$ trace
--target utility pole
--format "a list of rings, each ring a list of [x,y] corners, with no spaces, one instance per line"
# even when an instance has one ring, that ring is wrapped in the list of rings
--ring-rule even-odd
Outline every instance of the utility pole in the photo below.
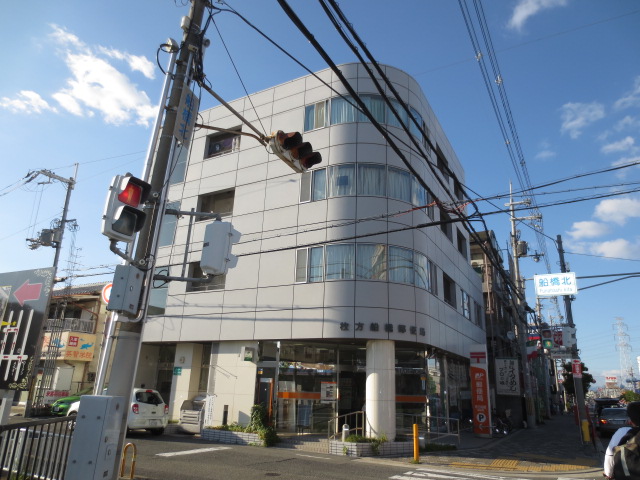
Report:
[[[42,245],[52,246],[55,250],[53,265],[54,269],[54,284],[56,280],[64,233],[68,222],[76,222],[67,220],[71,194],[76,182],[79,164],[75,163],[74,177],[66,178],[59,176],[48,170],[41,170],[36,173],[66,184],[66,195],[59,227],[49,230],[42,230],[39,239],[28,239],[32,244],[32,249]],[[37,414],[43,407],[45,391],[51,389],[55,367],[55,360],[60,347],[51,342],[48,348],[55,350],[46,356],[40,386],[35,386],[38,368],[35,366],[32,378],[32,382],[25,408],[25,417],[30,417],[35,409]],[[39,362],[42,355],[42,347],[44,340],[45,321],[36,350],[35,359]],[[55,318],[56,325],[51,332],[52,340],[61,334],[63,318],[59,323]]]
[[[122,323],[117,336],[114,358],[111,371],[118,374],[110,376],[107,395],[124,397],[126,407],[121,420],[121,434],[116,450],[115,464],[119,465],[123,446],[125,439],[128,408],[136,372],[141,343],[143,325],[146,315],[153,274],[153,262],[157,247],[157,237],[165,209],[166,187],[170,171],[170,160],[173,156],[177,141],[174,132],[178,118],[178,109],[184,89],[189,86],[195,56],[203,54],[200,50],[202,42],[201,27],[207,0],[192,0],[191,8],[188,16],[181,19],[184,31],[183,44],[177,61],[168,103],[165,109],[164,123],[158,136],[157,150],[152,145],[151,152],[155,151],[154,161],[149,166],[151,174],[148,180],[151,185],[151,189],[156,201],[151,217],[139,234],[134,257],[136,265],[146,265],[145,282],[146,286],[141,301],[141,310],[136,321]],[[117,478],[115,469],[113,478]]]
[[[582,378],[575,375],[573,375],[574,387],[578,413],[578,420],[580,425],[582,425],[582,421],[588,421],[585,403]],[[563,295],[568,326],[575,329],[575,325],[573,319],[571,301],[570,295]],[[567,270],[565,262],[561,235],[557,235],[557,245],[559,256],[561,272],[566,274]],[[572,347],[572,359],[579,359],[577,343],[577,338]]]
[[[535,405],[534,403],[535,397],[532,386],[531,369],[527,356],[527,349],[526,345],[528,337],[528,326],[525,309],[525,303],[524,287],[519,268],[518,239],[516,225],[516,221],[529,219],[534,217],[515,218],[515,205],[530,205],[530,200],[526,200],[515,202],[510,196],[510,202],[504,205],[509,207],[510,211],[511,229],[511,245],[513,253],[515,292],[515,303],[516,317],[519,322],[517,325],[518,331],[518,337],[523,365],[523,375],[525,395],[526,415],[528,428],[535,428],[536,424]]]

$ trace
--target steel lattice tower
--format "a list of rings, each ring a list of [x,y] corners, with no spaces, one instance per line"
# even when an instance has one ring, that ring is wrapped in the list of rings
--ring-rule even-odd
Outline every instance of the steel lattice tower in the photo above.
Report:
[[[635,377],[633,364],[632,363],[630,354],[633,349],[629,342],[630,336],[626,332],[628,329],[626,324],[621,317],[616,317],[616,321],[613,326],[616,330],[615,336],[616,340],[616,347],[619,351],[620,373],[619,383],[622,388],[627,388],[627,384],[631,384],[629,388],[634,389],[633,381]]]

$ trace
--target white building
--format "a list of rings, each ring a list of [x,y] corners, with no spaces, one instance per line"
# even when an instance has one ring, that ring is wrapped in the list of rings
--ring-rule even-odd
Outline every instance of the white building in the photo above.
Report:
[[[136,383],[158,388],[170,401],[173,418],[177,418],[182,401],[203,392],[214,396],[211,424],[248,423],[252,404],[264,403],[276,427],[284,432],[302,428],[322,432],[330,418],[365,408],[373,435],[393,437],[405,414],[447,415],[471,409],[467,359],[470,345],[485,342],[482,288],[478,274],[470,267],[468,233],[456,222],[420,228],[414,226],[449,218],[431,201],[461,194],[457,181],[464,182],[464,172],[416,80],[391,66],[382,68],[442,155],[440,161],[427,146],[436,174],[416,152],[361,64],[347,64],[340,67],[378,121],[387,127],[407,159],[431,189],[425,190],[372,124],[339,94],[346,91],[331,69],[294,80],[229,103],[261,131],[299,131],[324,160],[305,174],[297,174],[253,138],[239,134],[252,132],[223,105],[200,113],[200,123],[232,132],[198,129],[189,152],[180,152],[172,176],[168,202],[181,211],[218,212],[243,235],[232,251],[239,257],[235,269],[209,283],[155,281],[150,316],[144,328],[142,350]],[[165,216],[156,272],[181,276],[190,218]],[[199,263],[206,220],[193,222],[186,277],[202,277]],[[411,131],[421,144],[427,144],[419,130],[412,125]]]

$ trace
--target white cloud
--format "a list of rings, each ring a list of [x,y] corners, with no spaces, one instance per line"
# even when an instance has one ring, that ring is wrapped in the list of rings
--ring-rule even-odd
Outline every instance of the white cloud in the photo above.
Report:
[[[103,47],[99,47],[99,51],[112,58],[123,60],[128,64],[132,71],[139,71],[146,77],[150,79],[155,79],[155,71],[156,65],[143,56],[133,55],[126,52],[122,52],[118,50]]]
[[[635,141],[633,137],[628,136],[623,139],[603,146],[601,149],[602,153],[608,154],[613,153],[622,152],[631,150],[634,146]]]
[[[508,27],[511,29],[520,31],[523,27],[526,21],[534,15],[544,10],[557,7],[564,6],[568,3],[567,0],[519,0],[508,23]]]
[[[635,80],[633,89],[615,102],[614,107],[617,109],[623,109],[631,107],[640,107],[640,75]]]
[[[133,121],[137,123],[146,125],[154,113],[148,97],[144,92],[138,90],[128,77],[119,71],[105,60],[90,54],[67,53],[66,62],[73,75],[67,82],[67,87],[54,94],[54,98],[59,101],[60,105],[72,114],[81,116],[88,115],[94,110],[101,113],[107,123],[118,125]]]
[[[567,232],[574,240],[579,240],[587,238],[594,238],[609,234],[610,229],[607,225],[599,222],[591,221],[581,221],[579,222],[574,222],[571,231]]]
[[[86,44],[80,40],[77,36],[66,31],[64,28],[54,24],[50,24],[53,31],[49,36],[57,45],[86,49]]]
[[[592,244],[590,249],[593,254],[609,257],[631,259],[640,259],[640,242],[633,243],[621,238],[613,240]]]
[[[589,125],[604,117],[604,106],[596,101],[588,104],[582,103],[567,103],[562,106],[561,111],[562,123],[561,132],[568,132],[572,139],[577,139],[581,134],[583,129]]]
[[[623,198],[607,199],[603,200],[595,207],[594,216],[595,217],[603,221],[615,223],[619,225],[624,225],[628,219],[640,217],[640,199],[628,198]]]
[[[550,150],[543,150],[539,152],[535,155],[535,159],[546,160],[552,158],[556,156],[556,152],[554,152]]]
[[[53,107],[37,93],[29,90],[22,90],[17,94],[16,98],[10,99],[12,98],[4,97],[0,98],[0,107],[8,110],[14,113],[23,113],[30,114],[34,113],[38,114],[46,111],[57,112],[57,110]]]
[[[622,131],[628,129],[636,129],[640,130],[640,119],[627,115],[622,119],[615,124],[614,129],[617,131]]]
[[[147,126],[156,113],[156,107],[152,105],[146,93],[138,88],[131,78],[116,67],[113,61],[124,61],[133,72],[139,72],[149,79],[154,79],[154,64],[144,57],[100,46],[88,45],[63,27],[51,23],[52,32],[47,36],[50,44],[64,61],[71,74],[62,88],[58,87],[50,96],[63,108],[59,110],[52,106],[36,92],[23,90],[14,99],[6,97],[0,98],[0,107],[15,113],[40,113],[47,111],[58,113],[65,111],[77,116],[90,117],[101,115],[106,123],[117,125],[134,123]]]

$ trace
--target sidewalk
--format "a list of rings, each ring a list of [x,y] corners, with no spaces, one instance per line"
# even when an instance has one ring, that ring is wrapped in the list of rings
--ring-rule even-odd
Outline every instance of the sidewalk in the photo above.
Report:
[[[460,444],[457,450],[422,454],[420,460],[422,464],[428,465],[504,472],[569,473],[593,473],[595,478],[601,475],[604,449],[600,440],[596,438],[595,445],[591,443],[583,445],[580,435],[580,431],[572,415],[557,415],[532,429],[519,429],[504,437],[490,439],[477,437],[470,432],[463,432]],[[403,458],[397,460],[409,462],[410,458]]]

